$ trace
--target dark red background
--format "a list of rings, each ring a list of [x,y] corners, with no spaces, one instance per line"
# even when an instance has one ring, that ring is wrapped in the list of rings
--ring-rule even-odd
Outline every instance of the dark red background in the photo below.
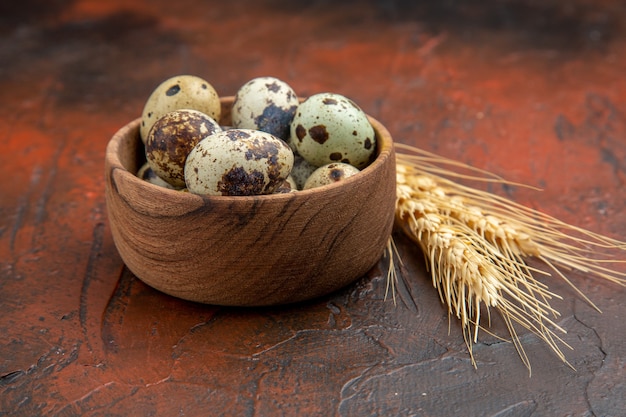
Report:
[[[333,415],[508,416],[581,415],[618,416],[626,414],[625,289],[574,273],[571,278],[604,312],[599,314],[556,278],[546,282],[565,299],[553,302],[563,315],[557,321],[569,331],[563,338],[575,349],[565,351],[576,372],[563,365],[536,337],[521,332],[534,370],[531,378],[511,346],[485,334],[474,350],[479,369],[472,368],[457,321],[449,322],[425,271],[421,253],[405,239],[398,240],[415,306],[384,301],[386,262],[345,290],[315,301],[287,307],[258,309],[217,308],[176,300],[147,287],[125,270],[111,239],[103,195],[103,161],[106,142],[117,129],[140,114],[145,98],[164,78],[187,72],[208,79],[221,95],[233,95],[241,84],[256,76],[271,75],[289,82],[301,97],[326,90],[344,94],[386,125],[396,140],[469,163],[517,181],[539,186],[545,191],[496,187],[491,190],[573,223],[619,239],[626,237],[624,185],[626,164],[626,7],[616,0],[358,1],[298,1],[270,0],[251,2],[22,0],[0,4],[0,340],[0,415],[106,416],[147,415]]]

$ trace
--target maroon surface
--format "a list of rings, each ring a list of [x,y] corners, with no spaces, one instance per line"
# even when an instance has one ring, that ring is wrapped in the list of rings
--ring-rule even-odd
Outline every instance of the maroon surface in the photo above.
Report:
[[[257,309],[216,308],[177,300],[147,287],[125,270],[112,241],[103,198],[103,157],[107,140],[121,126],[138,116],[150,91],[167,76],[188,72],[208,79],[221,95],[231,95],[248,79],[265,74],[283,78],[302,96],[324,91],[343,93],[387,126],[396,141],[415,145],[492,171],[514,181],[542,186],[544,192],[497,187],[492,190],[578,225],[621,239],[626,238],[626,202],[624,196],[626,136],[626,8],[620,1],[473,1],[469,2],[279,1],[202,3],[197,1],[21,1],[0,4],[0,177],[0,415],[186,415],[418,415],[435,416],[626,415],[625,289],[577,274],[570,277],[604,312],[599,315],[562,282],[549,280],[550,287],[565,298],[554,303],[562,314],[558,321],[569,333],[563,337],[574,349],[565,353],[577,371],[567,368],[534,335],[521,335],[534,369],[531,379],[512,346],[484,334],[474,349],[479,368],[472,368],[457,321],[449,322],[424,269],[421,253],[406,240],[398,239],[415,305],[384,301],[386,265],[385,261],[357,283],[323,299],[288,307]]]

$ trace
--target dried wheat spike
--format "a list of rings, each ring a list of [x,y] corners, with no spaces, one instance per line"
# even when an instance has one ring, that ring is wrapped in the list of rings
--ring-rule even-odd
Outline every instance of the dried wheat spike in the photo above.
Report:
[[[551,347],[560,359],[567,363],[559,345],[567,346],[554,331],[565,332],[554,321],[560,314],[548,304],[551,298],[561,298],[535,277],[547,277],[551,273],[532,268],[525,262],[525,258],[534,257],[544,262],[548,269],[570,284],[585,300],[595,307],[591,301],[569,281],[561,269],[576,270],[600,277],[620,285],[626,285],[626,274],[606,266],[608,262],[625,262],[595,258],[599,250],[626,250],[625,243],[564,223],[554,218],[496,195],[462,185],[453,179],[468,178],[508,183],[503,179],[464,165],[405,145],[397,145],[397,186],[396,225],[422,248],[435,287],[449,312],[461,320],[465,340],[473,362],[472,344],[476,343],[481,322],[481,308],[497,310],[504,319],[513,342],[522,360],[530,372],[530,362],[517,336],[515,326],[520,325],[535,333]],[[470,170],[472,175],[459,173],[460,169]]]

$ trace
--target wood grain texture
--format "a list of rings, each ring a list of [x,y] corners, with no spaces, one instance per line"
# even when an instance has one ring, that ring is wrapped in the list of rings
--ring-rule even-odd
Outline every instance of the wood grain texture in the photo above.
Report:
[[[324,295],[343,287],[359,278],[375,265],[382,255],[393,226],[395,199],[395,160],[391,135],[378,121],[371,119],[377,138],[377,158],[357,175],[331,185],[293,193],[259,196],[199,196],[158,187],[138,179],[134,174],[142,162],[142,144],[138,136],[138,120],[133,121],[114,135],[107,149],[105,171],[108,215],[115,243],[126,264],[140,279],[163,292],[189,300],[217,305],[256,306],[297,302]],[[222,98],[225,117],[219,122],[223,125],[230,124],[228,109],[232,107],[233,97]]]

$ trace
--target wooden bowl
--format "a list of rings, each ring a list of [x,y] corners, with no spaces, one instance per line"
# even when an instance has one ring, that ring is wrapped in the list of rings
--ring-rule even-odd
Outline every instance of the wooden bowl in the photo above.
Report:
[[[134,174],[145,161],[144,147],[139,135],[139,119],[135,120],[119,130],[108,143],[105,160],[105,187],[108,216],[115,244],[125,264],[136,276],[150,286],[175,297],[208,304],[238,306],[257,306],[292,303],[328,294],[353,282],[374,266],[382,256],[393,226],[396,194],[395,181],[395,157],[392,139],[386,128],[374,119],[370,118],[377,136],[377,156],[374,162],[358,174],[341,182],[318,188],[290,193],[256,196],[201,196],[160,187],[141,180]],[[222,101],[221,125],[229,125],[233,97],[224,97]]]

